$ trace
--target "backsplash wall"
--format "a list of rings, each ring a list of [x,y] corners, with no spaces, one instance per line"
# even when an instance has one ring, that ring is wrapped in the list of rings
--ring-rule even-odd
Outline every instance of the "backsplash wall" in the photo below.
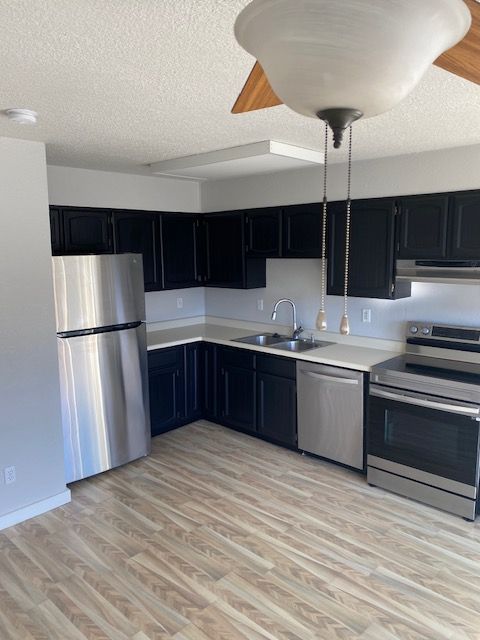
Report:
[[[146,319],[147,323],[160,322],[170,320],[184,319],[193,317],[206,315],[205,310],[205,288],[191,288],[187,289],[153,292],[147,292],[145,296],[146,308]],[[179,309],[177,305],[177,299],[181,298],[183,307]]]
[[[391,340],[403,340],[406,320],[422,320],[470,326],[480,326],[480,287],[476,285],[463,285],[412,283],[412,297],[395,301],[353,298],[349,298],[349,318],[352,335],[373,337]],[[267,288],[244,291],[221,289],[205,289],[205,307],[207,315],[225,318],[259,322],[272,322],[270,318],[275,301],[283,297],[291,298],[297,305],[298,319],[306,330],[315,330],[315,323],[320,301],[321,263],[319,259],[272,259],[267,261]],[[343,298],[329,295],[326,302],[329,331],[337,332],[343,310]],[[280,305],[277,318],[279,324],[291,324],[292,313],[288,305]],[[371,309],[371,323],[362,323],[362,309]],[[258,310],[257,300],[263,300],[264,311]]]

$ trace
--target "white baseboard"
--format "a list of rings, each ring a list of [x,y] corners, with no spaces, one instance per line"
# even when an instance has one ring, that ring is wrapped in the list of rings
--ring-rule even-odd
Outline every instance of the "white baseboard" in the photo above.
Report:
[[[69,489],[66,490],[49,498],[45,499],[12,512],[0,517],[0,530],[13,526],[31,518],[40,515],[65,504],[69,503],[71,500],[71,493]]]

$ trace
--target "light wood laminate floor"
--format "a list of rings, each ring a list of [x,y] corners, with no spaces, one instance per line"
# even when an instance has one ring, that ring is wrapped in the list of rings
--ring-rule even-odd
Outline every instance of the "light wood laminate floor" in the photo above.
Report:
[[[297,640],[324,639],[361,640],[480,639],[480,526],[372,488],[357,474],[202,421],[154,439],[152,456],[72,486],[73,503],[0,533],[0,640],[161,640]]]

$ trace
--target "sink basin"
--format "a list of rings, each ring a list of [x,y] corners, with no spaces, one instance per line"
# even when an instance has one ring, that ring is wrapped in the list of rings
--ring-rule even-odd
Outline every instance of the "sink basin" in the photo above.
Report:
[[[248,336],[240,338],[233,340],[235,342],[239,342],[253,345],[262,346],[272,346],[278,343],[282,343],[288,340],[288,336],[276,334],[260,334],[258,335]]]
[[[315,341],[299,339],[297,340],[290,340],[282,342],[278,342],[272,345],[273,348],[292,352],[302,352],[311,350],[316,349],[334,344],[335,343],[324,341]]]

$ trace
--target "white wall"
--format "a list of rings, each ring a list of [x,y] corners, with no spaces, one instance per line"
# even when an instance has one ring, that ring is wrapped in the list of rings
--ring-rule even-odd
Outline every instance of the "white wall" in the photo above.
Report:
[[[65,490],[58,365],[52,276],[46,169],[44,144],[0,137],[0,301],[0,528],[5,515],[60,494]],[[15,484],[5,486],[3,474],[4,467],[16,466],[17,480]]]
[[[480,326],[480,286],[413,283],[412,297],[396,301],[349,298],[349,317],[352,335],[380,338],[391,340],[403,340],[406,320],[430,320]],[[320,301],[320,260],[310,259],[267,259],[267,289],[242,291],[215,289],[206,289],[206,305],[207,315],[233,319],[269,323],[273,305],[280,297],[290,297],[297,305],[298,317],[305,329],[315,331],[315,323]],[[328,331],[338,332],[340,320],[343,310],[343,298],[335,296],[327,296],[326,305],[328,320]],[[292,315],[290,306],[282,305],[278,312],[277,321],[279,325],[291,323]],[[372,321],[369,325],[361,322],[362,309],[371,309]],[[264,311],[257,310],[257,300],[263,300]]]
[[[54,166],[48,165],[48,187],[50,204],[69,206],[76,206],[135,209],[159,211],[173,211],[196,212],[201,211],[200,183],[193,181],[138,175]]]
[[[199,212],[201,207],[200,183],[193,181],[137,175],[54,166],[48,166],[48,184],[50,204],[69,206],[136,209],[143,210]],[[180,318],[186,318],[205,314],[205,297],[203,288],[198,289],[187,289],[177,292],[150,292],[146,294],[146,312],[147,322],[156,322]],[[183,309],[177,309],[177,297],[183,297]]]
[[[480,188],[480,146],[469,147],[354,163],[352,197],[376,197]],[[406,320],[424,320],[480,326],[480,288],[476,286],[414,283],[411,298],[397,301],[349,299],[349,314],[352,334],[402,340]],[[273,304],[280,297],[291,297],[298,303],[299,317],[307,329],[313,329],[319,304],[320,278],[320,260],[292,260],[267,260],[267,289],[251,291],[206,290],[206,312],[211,316],[268,322]],[[202,211],[216,211],[320,201],[322,197],[322,169],[305,169],[289,172],[202,183]],[[345,165],[332,165],[330,169],[329,190],[331,199],[345,199]],[[337,331],[342,311],[342,298],[329,296],[326,303],[330,330]],[[372,324],[361,323],[361,311],[364,307],[372,309]],[[289,322],[291,317],[289,309],[285,308],[278,316],[278,322]],[[264,299],[264,312],[257,311],[257,299]]]
[[[472,189],[480,188],[480,145],[365,161],[354,162],[352,177],[352,198],[378,197]],[[202,211],[212,211],[314,202],[322,200],[323,194],[323,168],[309,168],[286,172],[219,181],[206,182],[202,184]],[[342,164],[330,165],[328,187],[330,200],[344,200],[346,193],[346,166]]]

